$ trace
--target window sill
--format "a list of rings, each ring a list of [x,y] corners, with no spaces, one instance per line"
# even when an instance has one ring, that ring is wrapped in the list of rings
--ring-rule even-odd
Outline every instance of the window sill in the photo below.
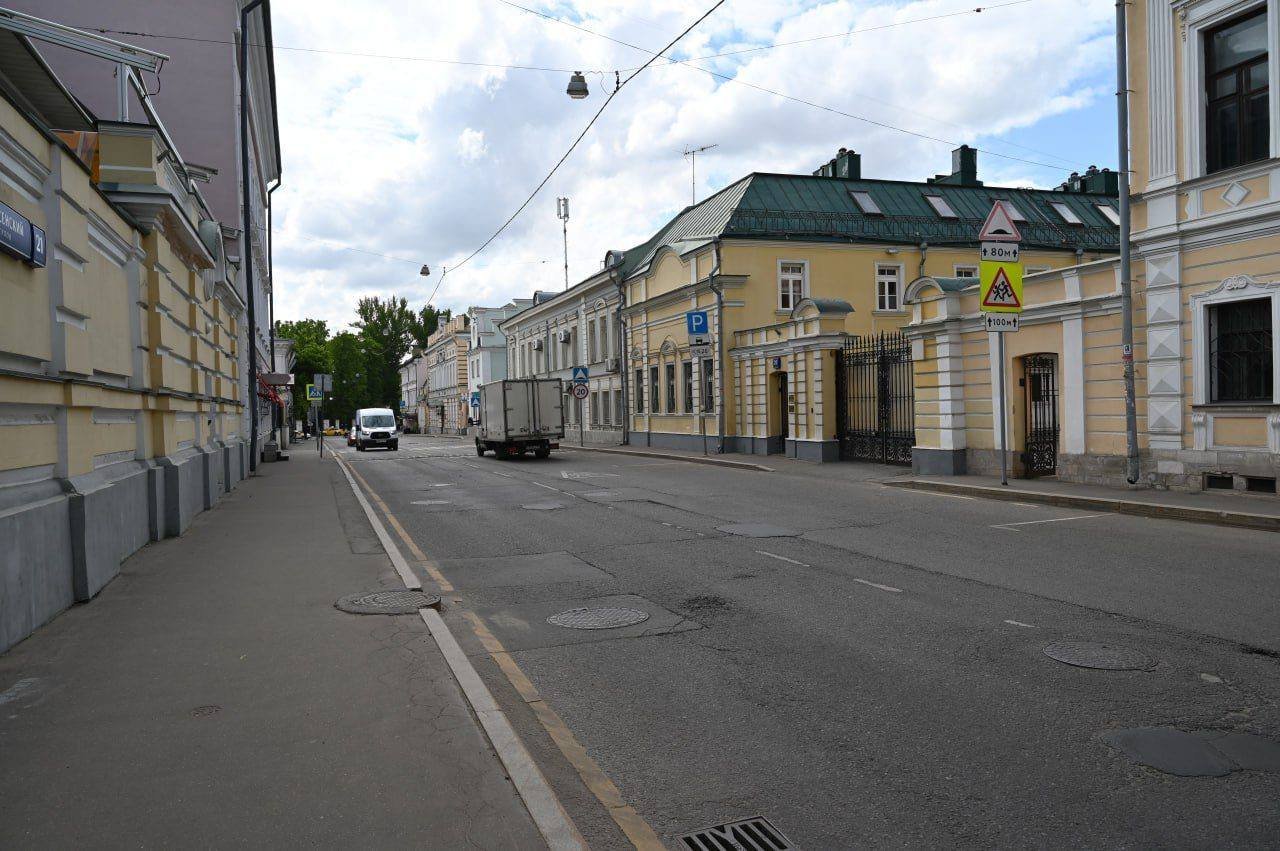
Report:
[[[908,311],[903,309],[898,309],[894,310],[873,310],[871,315],[882,316],[904,316],[908,315]]]
[[[1273,413],[1280,409],[1280,403],[1274,402],[1256,401],[1252,402],[1244,401],[1240,402],[1212,402],[1192,405],[1192,411],[1197,412],[1216,413],[1249,413],[1266,414]]]

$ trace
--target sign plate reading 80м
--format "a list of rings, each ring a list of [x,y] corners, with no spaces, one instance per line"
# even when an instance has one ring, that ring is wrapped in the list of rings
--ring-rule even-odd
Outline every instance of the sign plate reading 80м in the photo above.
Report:
[[[1019,244],[1006,242],[982,242],[980,252],[980,261],[987,261],[1017,263],[1020,259]]]

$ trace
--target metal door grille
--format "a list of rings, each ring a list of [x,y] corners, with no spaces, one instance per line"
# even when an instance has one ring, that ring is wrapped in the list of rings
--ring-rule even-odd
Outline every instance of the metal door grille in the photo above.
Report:
[[[840,372],[837,388],[838,427],[841,457],[848,460],[865,460],[891,464],[910,465],[915,440],[914,421],[913,369],[910,343],[903,334],[882,334],[878,336],[847,338],[839,360]]]
[[[1050,355],[1031,355],[1023,358],[1024,366],[1024,383],[1026,391],[1026,446],[1023,455],[1024,472],[1029,477],[1056,474],[1056,459],[1060,430],[1058,416],[1058,391],[1056,383],[1056,359]]]

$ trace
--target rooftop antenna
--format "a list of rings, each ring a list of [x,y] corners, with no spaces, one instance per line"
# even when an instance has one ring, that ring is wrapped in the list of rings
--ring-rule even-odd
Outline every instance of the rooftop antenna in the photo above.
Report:
[[[691,192],[692,204],[696,204],[696,158],[697,154],[718,146],[718,142],[717,144],[706,145],[695,149],[686,149],[682,154],[691,160]]]
[[[568,264],[567,243],[567,222],[569,218],[569,199],[566,197],[557,197],[557,217],[562,221],[562,225],[564,242],[564,268],[565,290],[569,288]]]

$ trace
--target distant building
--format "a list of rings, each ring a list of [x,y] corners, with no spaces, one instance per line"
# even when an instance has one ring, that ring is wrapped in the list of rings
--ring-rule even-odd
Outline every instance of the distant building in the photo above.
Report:
[[[500,327],[500,323],[531,305],[532,299],[517,299],[501,307],[470,307],[468,311],[470,334],[467,360],[468,394],[470,401],[482,385],[508,378],[507,349],[507,339]],[[477,412],[473,410],[470,415],[475,419]]]
[[[420,390],[418,410],[422,432],[454,435],[465,434],[469,412],[467,369],[467,354],[469,342],[469,317],[464,314],[451,319],[430,336],[423,354],[425,378]]]
[[[412,433],[421,431],[419,412],[420,397],[423,378],[422,368],[424,359],[420,348],[414,347],[410,355],[399,367],[400,384],[401,388],[400,407],[404,430]]]

